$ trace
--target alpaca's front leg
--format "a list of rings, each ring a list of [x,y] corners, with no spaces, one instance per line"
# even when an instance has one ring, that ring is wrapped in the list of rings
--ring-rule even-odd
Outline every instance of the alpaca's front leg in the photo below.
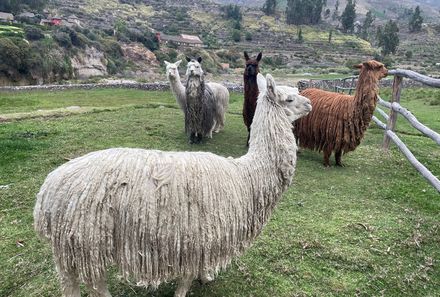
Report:
[[[344,167],[344,163],[343,165],[341,158],[342,156],[342,151],[336,151],[335,153],[335,157],[336,165],[339,166]]]
[[[205,268],[201,274],[200,275],[200,281],[204,284],[208,283],[214,280],[214,274],[212,270],[210,269]]]
[[[194,279],[194,275],[186,275],[181,278],[178,284],[178,286],[175,292],[174,297],[185,297],[188,291],[191,286],[192,282]]]

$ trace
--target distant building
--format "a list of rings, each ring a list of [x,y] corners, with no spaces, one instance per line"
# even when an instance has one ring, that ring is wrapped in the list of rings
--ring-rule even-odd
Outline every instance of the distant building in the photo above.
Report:
[[[57,26],[61,25],[62,21],[62,18],[58,16],[53,17],[48,19],[41,19],[40,24],[40,25]]]
[[[177,35],[179,36],[167,35],[159,32],[155,34],[157,38],[159,43],[163,43],[166,44],[170,43],[181,46],[198,47],[204,47],[204,45],[200,38],[198,36],[183,34]]]
[[[13,22],[14,20],[14,15],[10,13],[0,12],[0,22]]]
[[[52,17],[51,20],[52,24],[56,26],[59,26],[61,24],[62,20],[62,18],[58,16],[54,16],[56,17]]]

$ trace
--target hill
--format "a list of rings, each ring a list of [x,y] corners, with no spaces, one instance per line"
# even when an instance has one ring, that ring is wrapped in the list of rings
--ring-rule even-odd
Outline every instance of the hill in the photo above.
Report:
[[[94,76],[108,76],[146,80],[164,80],[163,71],[158,69],[164,60],[176,60],[189,56],[202,55],[205,69],[211,74],[224,74],[223,64],[229,64],[229,74],[240,73],[243,62],[242,54],[244,50],[254,53],[264,51],[263,70],[279,71],[283,76],[294,73],[337,74],[347,75],[353,73],[347,66],[377,56],[380,51],[368,42],[354,35],[343,34],[328,20],[317,26],[301,26],[303,41],[298,40],[298,27],[286,24],[284,13],[279,13],[274,16],[265,16],[258,8],[246,7],[241,9],[243,17],[238,28],[235,21],[227,18],[222,5],[206,0],[170,0],[166,1],[154,0],[52,0],[42,13],[48,16],[57,15],[64,19],[74,16],[79,22],[79,26],[41,26],[30,23],[20,23],[0,28],[0,47],[3,52],[0,56],[5,61],[0,69],[0,84],[15,84],[46,83],[68,79],[82,79]],[[417,70],[439,72],[435,56],[440,50],[438,40],[439,28],[433,25],[427,27],[419,34],[408,34],[406,21],[401,21],[401,46],[397,56],[393,57],[395,65],[405,65]],[[206,48],[185,47],[174,44],[159,44],[155,37],[156,32],[169,35],[190,34],[200,36]],[[14,39],[11,32],[18,32],[22,39]],[[11,57],[27,57],[13,63]],[[418,40],[424,40],[424,46],[420,48]],[[377,18],[375,26],[384,22]],[[27,39],[27,44],[22,41],[23,36]],[[373,29],[370,35],[373,40]]]
[[[390,0],[386,1],[376,0],[357,0],[356,2],[357,12],[359,16],[365,15],[368,10],[372,10],[378,18],[382,19],[395,18],[404,13],[406,8],[407,9],[415,8],[418,4],[430,21],[436,22],[440,16],[440,1],[432,0]],[[256,8],[262,7],[266,0],[212,0],[215,2],[223,5],[228,4],[234,4]],[[333,12],[335,6],[336,0],[327,0],[327,7]],[[286,6],[287,0],[279,0],[278,5],[279,9],[284,10]],[[340,5],[338,10],[342,11],[346,4],[346,0],[339,0]]]

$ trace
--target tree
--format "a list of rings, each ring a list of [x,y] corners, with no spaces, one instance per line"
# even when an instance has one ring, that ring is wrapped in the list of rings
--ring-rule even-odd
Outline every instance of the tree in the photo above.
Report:
[[[326,4],[326,0],[288,0],[286,10],[286,22],[289,24],[301,25],[302,24],[317,24],[321,22],[321,18],[322,10],[325,4]]]
[[[345,8],[341,16],[341,22],[343,29],[344,32],[353,32],[354,28],[354,23],[356,16],[356,12],[355,5],[356,7],[356,2],[352,0],[348,0]]]
[[[231,36],[234,41],[236,42],[240,42],[241,40],[241,35],[239,30],[233,29],[232,34]]]
[[[330,30],[329,33],[328,39],[328,43],[331,43],[333,35],[333,30]]]
[[[379,26],[377,31],[378,45],[378,46],[382,48],[382,53],[384,56],[388,55],[392,53],[394,54],[396,51],[399,44],[399,39],[398,34],[399,30],[396,22],[389,20],[386,24],[382,31]]]
[[[235,20],[239,22],[242,20],[242,14],[238,5],[234,5],[230,4],[231,5],[223,6],[222,9],[226,14],[226,18]]]
[[[275,12],[277,4],[277,1],[275,0],[266,0],[265,4],[263,6],[262,11],[267,15],[273,15]]]
[[[417,6],[414,12],[411,17],[411,18],[409,22],[409,28],[410,32],[420,32],[421,30],[423,21],[423,17],[421,15],[421,11],[419,6]]]
[[[375,18],[373,15],[371,10],[369,10],[366,15],[366,17],[363,24],[361,34],[361,38],[365,39],[363,40],[368,40],[369,30],[371,27],[375,19]]]
[[[335,9],[332,16],[332,20],[337,20],[339,17],[339,0],[336,0],[335,7]]]
[[[19,12],[22,9],[27,6],[29,8],[33,10],[41,10],[44,8],[48,1],[46,0],[19,0],[21,1],[15,0],[1,0],[0,3],[0,11],[10,12],[15,13]]]
[[[298,43],[303,43],[304,41],[302,33],[302,30],[300,26],[298,33]]]

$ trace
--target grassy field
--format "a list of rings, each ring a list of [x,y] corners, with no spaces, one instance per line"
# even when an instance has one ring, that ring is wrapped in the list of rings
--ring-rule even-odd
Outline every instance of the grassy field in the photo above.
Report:
[[[266,227],[251,249],[238,259],[213,282],[204,286],[195,281],[189,296],[262,296],[290,297],[295,296],[440,296],[440,196],[411,166],[394,146],[389,153],[383,153],[380,146],[384,134],[380,129],[372,125],[368,131],[362,145],[355,151],[343,157],[346,167],[325,169],[321,164],[322,156],[316,152],[304,151],[299,155],[294,183],[283,197]],[[32,214],[36,193],[49,172],[67,160],[92,151],[113,147],[138,147],[147,149],[209,151],[225,156],[239,156],[246,153],[246,132],[241,116],[242,94],[232,94],[225,130],[199,146],[190,146],[183,130],[183,116],[170,92],[149,92],[133,90],[97,90],[87,91],[0,93],[0,296],[26,297],[31,296],[61,296],[48,244],[36,238],[32,225]],[[403,91],[402,105],[407,106],[420,120],[436,131],[440,131],[440,105],[432,104],[439,91],[415,89]],[[440,150],[438,146],[399,120],[397,129],[411,149],[436,175],[440,176]],[[121,280],[113,269],[110,274],[110,290],[114,296],[173,296],[174,283],[162,285],[158,291],[147,290]],[[384,91],[382,97],[387,97],[390,91]],[[78,106],[72,110],[67,107]]]

